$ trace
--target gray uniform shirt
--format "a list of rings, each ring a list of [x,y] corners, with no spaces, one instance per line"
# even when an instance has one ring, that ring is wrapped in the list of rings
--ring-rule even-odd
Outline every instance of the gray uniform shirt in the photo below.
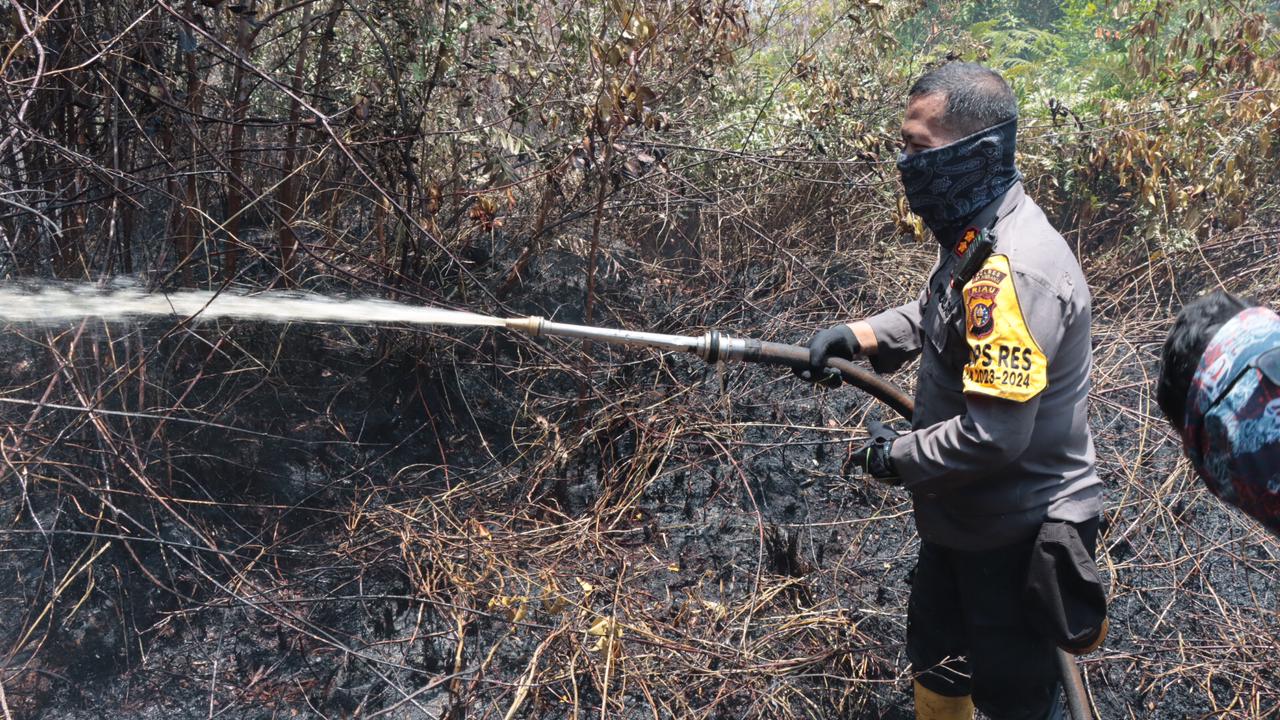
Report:
[[[1081,270],[1069,247],[1018,182],[999,201],[993,254],[976,277],[1005,282],[1003,294],[995,284],[988,287],[991,302],[950,285],[960,256],[944,249],[919,300],[868,318],[880,348],[871,363],[879,372],[891,372],[920,353],[913,431],[896,440],[890,452],[904,487],[912,492],[917,530],[923,539],[956,549],[983,550],[1030,538],[1046,518],[1078,522],[1095,517],[1101,510],[1101,484],[1095,470],[1095,452],[1088,424],[1086,407],[1091,371],[1090,295]],[[985,347],[982,337],[1009,335],[1011,325],[1023,333],[1026,350]],[[1008,382],[1013,390],[1000,396],[968,380]],[[993,314],[1002,322],[991,336]],[[1036,367],[1036,373],[1018,373]]]

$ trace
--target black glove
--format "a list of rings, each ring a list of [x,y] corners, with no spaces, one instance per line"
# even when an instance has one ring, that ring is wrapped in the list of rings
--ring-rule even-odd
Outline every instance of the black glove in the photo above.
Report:
[[[841,323],[819,332],[809,342],[810,368],[793,368],[793,373],[799,378],[806,381],[825,384],[840,384],[840,378],[838,373],[826,367],[826,360],[831,357],[839,357],[848,360],[853,360],[860,350],[860,345],[849,324]]]
[[[866,425],[870,438],[869,442],[854,452],[846,466],[846,471],[850,466],[859,468],[862,472],[881,482],[892,485],[899,485],[902,481],[897,475],[890,453],[893,442],[900,434],[885,424],[875,420],[868,420]]]

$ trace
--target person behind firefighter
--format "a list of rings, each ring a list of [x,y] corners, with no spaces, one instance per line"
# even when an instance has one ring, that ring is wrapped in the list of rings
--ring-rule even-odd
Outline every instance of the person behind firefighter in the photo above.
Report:
[[[1055,646],[1087,653],[1105,637],[1105,599],[1093,560],[1102,493],[1086,411],[1091,365],[1090,294],[1076,257],[1025,191],[1014,161],[1017,120],[1017,99],[1000,75],[976,63],[952,62],[922,75],[909,90],[898,167],[909,205],[930,229],[939,246],[938,260],[917,300],[856,322],[838,324],[815,335],[809,344],[811,369],[800,373],[806,380],[823,381],[827,357],[867,356],[877,372],[891,372],[920,355],[912,430],[901,435],[876,424],[870,443],[856,452],[857,465],[872,478],[910,491],[920,543],[908,607],[907,652],[913,667],[916,718],[933,720],[972,717],[974,705],[992,720],[1058,717],[1061,709]]]
[[[1157,402],[1171,426],[1178,432],[1185,452],[1198,476],[1213,494],[1258,521],[1275,536],[1280,537],[1280,316],[1255,302],[1216,290],[1188,304],[1180,311],[1163,346],[1157,389]]]

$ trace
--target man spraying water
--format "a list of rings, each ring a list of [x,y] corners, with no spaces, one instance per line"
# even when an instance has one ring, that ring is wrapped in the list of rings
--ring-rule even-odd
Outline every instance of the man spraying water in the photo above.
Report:
[[[921,544],[908,607],[907,649],[915,672],[916,716],[928,720],[971,718],[975,705],[994,720],[1055,718],[1059,712],[1055,643],[1078,652],[1090,650],[1104,635],[1100,588],[1087,594],[1097,616],[1083,622],[1060,588],[1076,579],[1097,588],[1093,559],[1101,492],[1086,412],[1091,362],[1089,292],[1076,258],[1023,188],[1014,162],[1017,100],[1000,75],[973,63],[952,63],[924,75],[912,86],[902,127],[903,151],[898,164],[910,206],[931,229],[939,245],[939,258],[918,300],[851,324],[841,323],[816,335],[810,343],[812,368],[802,376],[819,381],[828,357],[868,356],[876,370],[889,372],[921,356],[912,431],[900,436],[881,427],[873,427],[873,441],[855,455],[867,475],[911,491]],[[1056,558],[1070,558],[1093,577],[1064,578]]]

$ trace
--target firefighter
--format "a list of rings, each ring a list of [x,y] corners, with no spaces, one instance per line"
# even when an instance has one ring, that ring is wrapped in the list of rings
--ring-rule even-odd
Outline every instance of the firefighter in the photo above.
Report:
[[[1093,649],[1105,634],[1105,601],[1093,562],[1102,493],[1086,411],[1091,369],[1090,292],[1072,250],[1025,191],[1014,161],[1017,120],[1017,99],[1000,75],[976,63],[952,62],[922,75],[909,90],[898,167],[909,205],[931,231],[939,246],[938,260],[917,300],[858,321],[838,324],[813,336],[806,379],[820,381],[827,357],[866,356],[878,372],[891,372],[920,356],[912,431],[900,435],[882,426],[873,427],[871,442],[854,454],[866,475],[910,491],[920,544],[908,608],[907,651],[913,667],[916,717],[930,719],[971,718],[975,706],[992,720],[1052,718],[1061,713],[1055,644],[1078,653]],[[1090,584],[1085,613],[1075,599],[1061,594],[1083,578],[1061,576],[1076,571]],[[1078,568],[1052,567],[1054,552],[1045,542],[1060,543]]]

